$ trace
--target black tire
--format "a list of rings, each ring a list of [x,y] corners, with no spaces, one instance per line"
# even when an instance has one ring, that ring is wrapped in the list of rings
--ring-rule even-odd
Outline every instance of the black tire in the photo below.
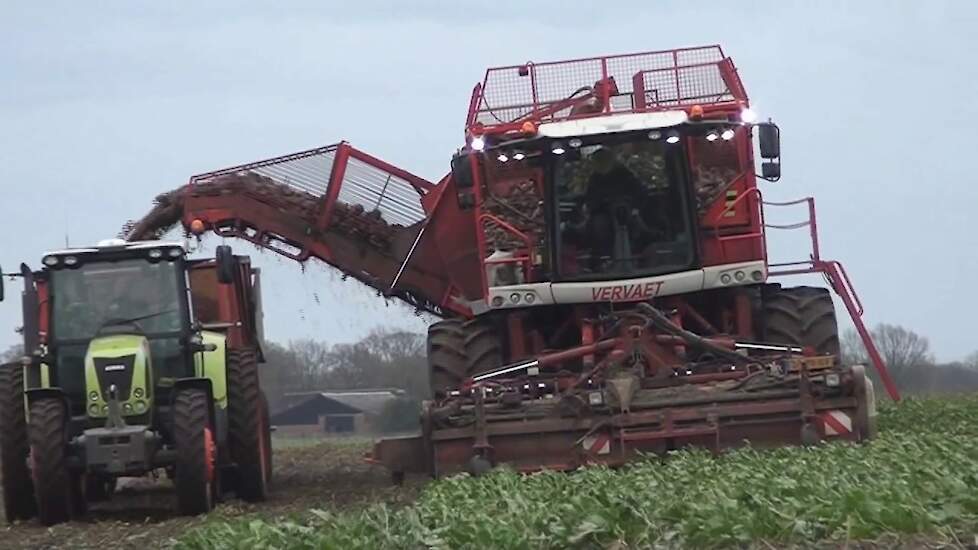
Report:
[[[29,433],[31,464],[31,471],[40,522],[46,527],[71,520],[72,509],[78,505],[73,499],[73,480],[68,471],[66,460],[65,408],[63,400],[59,398],[38,398],[30,405],[29,424]]]
[[[482,373],[496,369],[502,366],[502,346],[497,330],[493,325],[479,318],[475,318],[466,322],[463,326],[465,337],[465,352],[467,364],[467,376],[472,377]]]
[[[804,287],[782,288],[776,286],[765,289],[762,300],[763,330],[763,337],[766,342],[813,348],[817,354],[840,356],[840,345],[834,304],[828,289],[813,287]]]
[[[268,483],[268,452],[271,447],[264,442],[267,438],[267,430],[263,426],[265,419],[262,407],[261,394],[256,355],[254,351],[247,349],[233,349],[228,351],[227,364],[229,439],[230,455],[237,468],[237,493],[240,498],[250,502],[262,501],[267,497]]]
[[[443,397],[449,390],[457,388],[466,379],[467,365],[465,351],[465,340],[463,330],[463,321],[456,319],[444,319],[429,326],[427,337],[427,356],[429,371],[429,381],[432,395],[438,398]]]
[[[196,515],[209,512],[213,507],[216,482],[216,441],[213,434],[213,424],[210,417],[209,398],[205,391],[198,389],[186,389],[179,391],[174,400],[173,409],[174,442],[176,447],[176,457],[174,483],[176,490],[178,512],[184,515]]]
[[[23,367],[19,364],[2,364],[0,368],[0,467],[5,515],[7,522],[32,519],[37,513],[30,468],[26,465],[30,448],[28,434],[23,388]]]
[[[266,483],[270,489],[273,481],[273,460],[271,433],[270,413],[266,396],[263,390],[261,396],[262,413],[264,422],[265,438],[264,442],[266,450],[266,461],[265,465],[266,479]]]

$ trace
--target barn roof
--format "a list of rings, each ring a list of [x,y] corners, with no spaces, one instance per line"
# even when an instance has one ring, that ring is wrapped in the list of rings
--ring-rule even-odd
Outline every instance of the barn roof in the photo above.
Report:
[[[361,390],[334,390],[285,394],[288,405],[274,414],[271,419],[271,423],[284,425],[317,423],[319,415],[335,415],[363,413],[373,415],[379,415],[386,405],[404,395],[403,389],[363,389]]]

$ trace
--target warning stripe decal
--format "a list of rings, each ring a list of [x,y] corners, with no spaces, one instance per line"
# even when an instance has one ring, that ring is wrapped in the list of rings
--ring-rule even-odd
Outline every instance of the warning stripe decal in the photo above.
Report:
[[[852,421],[850,416],[845,412],[838,410],[825,411],[820,416],[823,421],[826,435],[848,435],[852,433]]]
[[[608,435],[604,434],[598,434],[600,435],[585,437],[582,443],[587,452],[593,454],[606,454],[610,453],[610,439]]]

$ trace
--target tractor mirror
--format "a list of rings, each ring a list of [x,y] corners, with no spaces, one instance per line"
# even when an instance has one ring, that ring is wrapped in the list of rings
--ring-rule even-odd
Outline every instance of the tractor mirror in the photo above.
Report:
[[[235,265],[234,257],[230,246],[226,245],[219,245],[216,250],[216,255],[217,275],[219,283],[224,284],[229,284],[233,282]]]
[[[760,153],[762,158],[767,159],[775,159],[780,157],[780,131],[777,125],[772,122],[758,124]]]
[[[456,154],[453,158],[451,166],[452,170],[452,175],[457,189],[471,189],[474,185],[474,178],[470,156],[469,154]]]
[[[1,303],[4,299],[5,294],[4,285],[5,283],[3,274],[2,267],[0,267],[0,301]]]
[[[781,172],[780,163],[772,162],[764,162],[762,165],[762,177],[767,180],[773,181],[777,181],[781,176]]]

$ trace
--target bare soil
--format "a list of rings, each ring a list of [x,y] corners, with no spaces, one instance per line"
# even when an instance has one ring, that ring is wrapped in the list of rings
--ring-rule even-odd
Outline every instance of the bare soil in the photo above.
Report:
[[[366,464],[361,458],[370,445],[365,439],[296,445],[293,441],[279,445],[274,454],[274,488],[269,500],[259,504],[250,504],[230,497],[221,503],[211,515],[226,518],[252,517],[273,518],[301,512],[315,508],[333,510],[376,502],[405,503],[415,499],[425,479],[409,479],[404,486],[395,487],[384,469]],[[46,528],[35,521],[0,526],[0,548],[76,549],[97,548],[164,548],[170,540],[204,521],[204,517],[182,517],[175,514],[175,497],[170,482],[163,475],[159,479],[145,478],[123,480],[117,493],[109,502],[91,504],[87,519]]]

